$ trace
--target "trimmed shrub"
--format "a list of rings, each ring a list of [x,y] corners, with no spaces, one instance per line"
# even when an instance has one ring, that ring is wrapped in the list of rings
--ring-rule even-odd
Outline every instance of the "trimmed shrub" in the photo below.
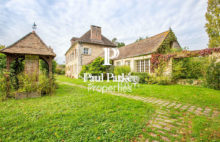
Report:
[[[140,77],[139,78],[139,83],[148,83],[148,81],[150,77],[148,73],[144,72],[132,72],[132,75]]]
[[[129,66],[116,66],[114,69],[114,74],[117,75],[121,75],[123,72],[125,75],[129,75],[127,74],[131,72],[129,71],[131,71]]]
[[[100,57],[97,57],[93,62],[87,65],[82,66],[82,69],[80,73],[80,75],[81,79],[84,75],[84,73],[91,73],[93,75],[99,75],[101,73],[105,74],[108,73],[112,73],[113,69],[114,69],[113,66],[109,66],[103,65],[104,63],[104,58]],[[103,77],[106,78],[106,76]]]
[[[220,62],[216,63],[216,60],[212,60],[210,64],[207,69],[206,76],[206,87],[207,85],[210,89],[211,88],[215,89],[220,90]]]

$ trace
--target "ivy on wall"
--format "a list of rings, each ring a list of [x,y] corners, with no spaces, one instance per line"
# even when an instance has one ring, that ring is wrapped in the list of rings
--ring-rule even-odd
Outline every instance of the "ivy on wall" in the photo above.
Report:
[[[220,53],[220,48],[208,48],[206,49],[194,51],[187,51],[185,50],[181,52],[166,54],[162,54],[158,53],[152,54],[151,63],[151,71],[155,72],[154,71],[155,69],[159,67],[161,61],[162,62],[167,62],[172,58],[183,58],[196,57],[200,57],[198,56],[204,57],[210,55],[214,53]]]
[[[159,48],[158,47],[157,53],[163,54],[171,52],[171,44],[173,41],[177,41],[177,39],[173,31],[171,30],[173,29],[170,29],[168,34],[166,38],[162,43]]]
[[[157,69],[160,65],[164,66],[164,61],[165,63],[169,61],[170,59],[171,58],[175,56],[175,54],[167,54],[169,55],[165,54],[152,54],[151,59],[151,71],[154,72],[156,68]]]

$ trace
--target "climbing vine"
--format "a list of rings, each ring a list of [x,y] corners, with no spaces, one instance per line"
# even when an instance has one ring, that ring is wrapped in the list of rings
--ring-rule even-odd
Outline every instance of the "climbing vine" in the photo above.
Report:
[[[167,62],[171,59],[169,58],[180,58],[197,57],[201,56],[204,57],[210,55],[214,53],[220,53],[220,48],[208,48],[206,49],[194,51],[189,51],[185,50],[181,52],[174,53],[168,54],[159,54],[161,53],[152,54],[151,61],[151,71],[153,71],[157,68],[159,67],[160,62]]]
[[[160,65],[164,66],[164,63],[168,62],[170,59],[171,58],[175,56],[175,54],[167,54],[169,55],[165,54],[152,54],[151,61],[151,71],[153,71],[154,73],[155,69],[157,69]]]
[[[171,44],[173,41],[177,41],[177,39],[175,35],[172,30],[171,28],[166,38],[162,43],[160,47],[158,48],[157,52],[161,54],[163,54],[171,52]]]

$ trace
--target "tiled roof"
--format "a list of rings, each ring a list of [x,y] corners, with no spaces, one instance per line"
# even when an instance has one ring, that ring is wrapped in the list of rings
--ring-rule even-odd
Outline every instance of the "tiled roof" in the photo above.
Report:
[[[143,55],[149,54],[155,52],[160,46],[167,36],[169,32],[170,31],[166,31],[162,33],[156,35],[140,41],[124,46],[120,48],[119,49],[119,56],[115,59],[121,59],[131,57]]]
[[[91,32],[89,29],[89,31],[84,34],[84,35],[79,38],[73,37],[72,40],[74,40],[76,42],[88,43],[95,44],[103,45],[109,47],[116,47],[116,45],[110,41],[110,40],[105,37],[106,36],[101,35],[101,40],[93,40],[89,37],[91,37]]]
[[[26,35],[22,38],[11,45],[1,50],[0,51],[1,53],[16,54],[22,54],[39,55],[52,56],[56,56],[56,55],[50,47],[47,47],[47,46],[35,32],[33,31]]]

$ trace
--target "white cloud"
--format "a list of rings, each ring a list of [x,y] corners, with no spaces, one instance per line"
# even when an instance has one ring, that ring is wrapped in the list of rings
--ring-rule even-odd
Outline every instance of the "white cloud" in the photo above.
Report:
[[[53,48],[57,55],[56,59],[59,63],[63,63],[64,59],[64,55],[70,45],[70,39],[74,36],[80,36],[88,30],[92,24],[101,26],[104,35],[110,39],[117,37],[119,41],[123,41],[127,44],[133,42],[140,36],[151,36],[169,29],[169,27],[172,27],[177,36],[179,41],[182,46],[187,46],[191,49],[201,49],[207,47],[208,38],[204,28],[205,22],[205,16],[207,1],[201,0],[187,0],[183,1],[179,0],[171,0],[167,1],[161,0],[156,1],[148,0],[144,0],[140,1],[136,0],[64,0],[47,1],[43,0],[9,0],[9,1],[0,1],[0,44],[9,45],[17,40],[32,30],[31,27],[34,21],[35,21],[38,26],[37,32],[44,41]]]

